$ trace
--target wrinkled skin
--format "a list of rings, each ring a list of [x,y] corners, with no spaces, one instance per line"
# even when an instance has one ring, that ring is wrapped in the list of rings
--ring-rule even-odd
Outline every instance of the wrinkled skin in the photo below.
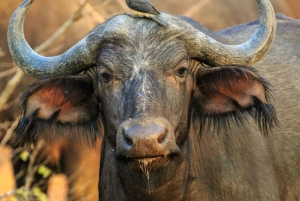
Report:
[[[189,57],[185,45],[181,43],[180,37],[166,37],[157,24],[140,19],[135,25],[135,29],[125,30],[116,30],[101,40],[97,65],[86,70],[83,75],[54,77],[40,80],[22,98],[21,106],[24,110],[24,118],[20,121],[18,132],[24,141],[39,137],[39,131],[51,126],[55,128],[57,133],[79,135],[92,140],[100,133],[104,133],[100,174],[100,200],[244,200],[299,200],[300,183],[299,134],[299,121],[300,111],[297,102],[300,93],[296,81],[299,77],[299,50],[300,40],[296,33],[300,31],[300,22],[279,17],[277,35],[269,54],[255,66],[259,73],[250,67],[238,66],[209,67]],[[194,26],[214,38],[227,43],[237,43],[243,41],[252,34],[256,27],[256,22],[213,33],[190,20],[185,19]],[[257,74],[264,75],[273,85],[273,91],[276,96],[272,101],[268,83]],[[277,117],[270,102],[275,106]]]
[[[300,43],[300,39],[295,38],[291,44],[291,38],[286,39],[286,27],[293,27],[288,35],[293,36],[300,28],[299,22],[281,18],[278,25],[277,40],[267,57],[257,64],[257,69],[274,84],[275,101],[270,101],[276,106],[279,122],[279,127],[275,127],[268,137],[264,137],[249,117],[250,125],[244,124],[242,128],[233,123],[230,130],[225,132],[221,129],[217,136],[214,129],[209,130],[200,137],[197,133],[197,125],[189,124],[189,120],[191,99],[195,98],[195,71],[202,67],[196,62],[190,62],[186,60],[178,65],[175,61],[178,55],[184,55],[185,50],[177,44],[177,49],[172,52],[170,62],[161,63],[153,62],[162,60],[151,57],[153,64],[146,59],[139,58],[139,52],[151,52],[151,49],[143,49],[133,48],[125,54],[135,55],[131,61],[119,60],[112,55],[119,55],[118,48],[113,48],[109,55],[113,62],[106,65],[105,50],[100,53],[99,66],[94,73],[100,76],[98,87],[106,119],[108,135],[103,148],[102,175],[109,175],[108,177],[102,176],[100,186],[101,199],[106,200],[244,200],[299,200],[299,183],[297,179],[300,175],[297,167],[300,163],[299,155],[299,120],[286,117],[286,112],[299,116],[299,112],[290,112],[281,106],[290,104],[285,101],[287,96],[293,102],[294,97],[299,97],[299,90],[293,88],[293,96],[288,89],[295,84],[284,79],[273,83],[275,74],[268,71],[278,68],[279,73],[295,77],[299,75],[296,60],[299,56],[293,48]],[[180,154],[173,157],[169,165],[165,169],[150,173],[148,182],[146,175],[137,167],[132,171],[126,162],[114,159],[115,147],[115,140],[118,129],[123,121],[129,118],[137,118],[144,116],[151,118],[153,114],[157,117],[166,118],[174,128],[177,144],[180,148]],[[236,43],[246,40],[255,28],[255,22],[250,24],[226,30],[219,33],[210,33],[209,35],[219,40],[231,43],[227,38],[234,38]],[[101,81],[101,73],[106,72],[106,66],[110,67],[110,74],[120,76],[122,79],[113,79],[107,83]],[[282,63],[278,61],[278,55],[282,54],[282,48],[287,51],[286,58],[287,68],[282,68]],[[183,79],[175,73],[182,67],[189,68]],[[145,110],[142,106],[144,101],[148,103]],[[144,87],[146,86],[146,92],[139,96]],[[115,164],[115,168],[111,168],[111,163]],[[164,69],[173,69],[168,72]],[[226,108],[221,108],[220,113]],[[281,158],[286,158],[284,163]],[[169,112],[168,108],[173,108]],[[289,175],[287,180],[285,175]],[[113,194],[117,190],[118,194]],[[114,182],[110,182],[113,178]]]
[[[197,66],[196,62],[190,63],[185,48],[178,42],[170,42],[157,49],[157,43],[145,44],[144,49],[140,49],[133,44],[133,48],[130,48],[126,55],[132,55],[132,59],[125,62],[117,57],[120,53],[124,53],[124,48],[109,48],[108,52],[105,48],[101,51],[99,59],[100,63],[93,73],[99,77],[98,87],[102,105],[106,119],[107,129],[106,133],[112,133],[112,135],[107,135],[107,146],[115,148],[117,131],[124,120],[131,119],[138,121],[153,122],[164,120],[156,120],[159,118],[165,119],[170,125],[169,131],[174,133],[179,144],[181,144],[187,133],[189,105],[194,81],[193,72]],[[130,168],[126,167],[128,162],[121,159],[118,163],[122,182],[126,182],[127,178],[132,178],[129,185],[124,186],[129,186],[135,183],[142,188],[135,189],[134,192],[127,192],[133,197],[138,196],[136,199],[140,199],[142,194],[148,195],[148,184],[150,189],[153,190],[149,199],[159,200],[166,195],[160,195],[166,193],[165,181],[153,180],[153,178],[159,178],[163,176],[168,181],[175,177],[175,172],[171,172],[180,166],[184,169],[183,158],[176,156],[176,150],[173,157],[177,160],[171,160],[166,170],[160,170],[150,173],[150,179],[148,183],[138,163],[131,161],[133,167],[139,174],[132,173]],[[157,154],[147,150],[141,150],[142,153],[137,154],[133,153],[129,157],[137,158],[144,157],[150,157]],[[108,82],[103,78],[108,71],[114,78]],[[165,52],[165,54],[153,54],[152,48],[156,48],[158,53]],[[162,58],[167,54],[173,56],[166,61]],[[168,199],[176,200],[181,197],[173,196]],[[177,185],[184,185],[183,181],[176,182]],[[137,50],[146,54],[141,55],[137,54]],[[162,61],[160,64],[154,61]],[[140,195],[137,194],[136,190],[140,192]],[[157,187],[159,192],[155,192]],[[173,49],[174,45],[178,48]],[[116,153],[119,151],[117,146]],[[106,163],[104,158],[103,165]],[[108,147],[104,150],[110,150]],[[121,42],[120,47],[123,47]]]
[[[277,32],[275,41],[268,55],[254,66],[265,78],[271,82],[275,96],[275,98],[272,103],[276,109],[277,116],[280,123],[265,140],[271,159],[273,168],[276,173],[277,184],[276,186],[279,190],[280,200],[300,200],[300,195],[299,168],[300,160],[299,155],[300,151],[299,147],[300,143],[300,119],[299,101],[300,92],[299,84],[296,80],[300,79],[300,74],[299,70],[300,66],[299,62],[300,54],[299,49],[300,39],[296,33],[300,30],[299,20],[292,20],[279,14],[277,17]],[[244,40],[247,36],[254,28],[255,22],[248,25],[239,26],[232,29],[227,29],[220,32],[223,35],[233,35],[237,42]],[[247,26],[247,29],[243,29]]]
[[[232,172],[238,174],[236,167],[221,165],[219,160],[215,158],[219,155],[218,151],[225,151],[211,145],[211,140],[216,141],[222,146],[222,141],[212,134],[213,139],[201,140],[196,131],[192,129],[193,125],[189,125],[191,113],[190,109],[191,99],[198,102],[195,90],[196,74],[203,67],[197,62],[188,60],[187,50],[177,42],[169,42],[162,45],[157,44],[147,35],[142,38],[138,35],[131,35],[133,41],[146,41],[143,45],[131,43],[123,44],[121,40],[117,46],[108,45],[108,51],[104,48],[100,53],[98,67],[92,73],[99,77],[97,88],[100,90],[101,102],[107,126],[107,137],[103,149],[103,158],[101,166],[101,175],[109,175],[109,177],[102,176],[100,186],[101,199],[106,200],[178,200],[221,199],[229,200],[233,198],[237,200],[244,198],[250,200],[256,198],[275,200],[278,195],[277,189],[267,186],[275,186],[275,177],[265,178],[266,171],[261,169],[270,169],[270,163],[261,167],[259,162],[254,162],[260,179],[255,181],[251,177],[245,182],[247,176],[240,172],[240,179],[238,175],[235,182],[239,185],[235,193],[234,186],[221,190],[213,186],[220,185],[221,181],[210,182],[210,177],[217,178],[229,182]],[[180,148],[179,154],[170,155],[170,163],[165,168],[150,172],[149,180],[138,164],[132,165],[135,161],[130,161],[130,157],[134,158],[142,156],[130,156],[114,159],[114,153],[118,156],[118,146],[116,142],[123,122],[129,119],[140,119],[152,122],[156,118],[163,118],[168,120],[173,128],[177,144]],[[226,143],[233,143],[237,140],[255,144],[259,140],[263,140],[263,135],[259,134],[254,139],[238,135],[230,140],[226,140]],[[208,174],[205,170],[206,168],[213,169],[214,165],[220,172],[224,168],[231,169],[228,175],[219,175],[215,173]],[[232,157],[242,165],[244,169],[248,169],[247,161],[240,159],[241,152]],[[265,191],[265,195],[258,194],[258,189],[246,187],[249,181]],[[251,158],[259,157],[257,151],[248,147],[243,150],[252,153]],[[194,166],[199,166],[199,159],[208,157],[208,162],[194,170]],[[132,55],[129,60],[118,59],[119,54]],[[225,165],[233,153],[223,153]],[[218,111],[210,111],[216,114],[224,112],[227,108],[222,106]],[[226,136],[220,132],[220,138],[224,140]],[[153,54],[153,52],[165,53],[160,55]],[[115,164],[116,168],[111,168],[111,163]],[[186,69],[181,76],[182,67]],[[170,55],[168,59],[163,59],[166,55]],[[241,149],[242,145],[232,149]],[[114,195],[115,188],[119,193]],[[267,156],[260,157],[267,160]],[[273,177],[275,172],[270,172],[270,173]],[[211,136],[207,133],[204,137]],[[127,44],[131,48],[125,48]],[[205,154],[199,156],[199,152]],[[262,181],[268,181],[265,185]],[[214,162],[220,164],[215,166]],[[149,152],[145,151],[147,156]],[[127,42],[132,40],[124,40]]]

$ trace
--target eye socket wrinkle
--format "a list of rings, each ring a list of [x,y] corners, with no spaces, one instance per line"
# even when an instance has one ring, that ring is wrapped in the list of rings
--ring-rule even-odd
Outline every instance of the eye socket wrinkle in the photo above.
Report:
[[[179,69],[175,70],[175,75],[179,77],[183,77],[182,78],[186,76],[189,72],[189,69],[185,67],[180,67]]]
[[[104,72],[100,74],[100,79],[101,77],[103,81],[107,83],[113,80],[114,76],[111,74],[107,72]]]

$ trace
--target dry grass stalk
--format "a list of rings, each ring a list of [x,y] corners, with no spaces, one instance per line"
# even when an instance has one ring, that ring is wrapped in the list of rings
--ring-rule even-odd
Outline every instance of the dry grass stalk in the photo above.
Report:
[[[13,192],[15,188],[15,182],[14,175],[13,166],[11,158],[11,148],[7,146],[6,146],[0,149],[0,200],[3,201],[10,201],[9,194],[6,193],[8,192]]]
[[[10,138],[11,140],[12,134],[13,136],[14,131],[16,128],[20,119],[18,118],[17,118],[10,127],[7,131],[6,134],[2,140],[0,144],[0,153],[1,151],[1,150],[7,143]]]
[[[58,174],[50,177],[48,184],[48,188],[47,193],[49,201],[65,201],[67,200],[68,184],[66,176],[62,174]]]
[[[30,155],[29,160],[28,169],[26,175],[24,189],[26,191],[30,191],[32,183],[34,180],[34,176],[36,173],[40,164],[37,166],[35,165],[37,158],[39,155],[45,148],[45,141],[43,140],[39,140],[32,154]]]

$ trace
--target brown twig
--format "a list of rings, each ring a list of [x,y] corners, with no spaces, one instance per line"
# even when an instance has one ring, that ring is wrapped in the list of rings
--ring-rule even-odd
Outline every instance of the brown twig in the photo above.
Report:
[[[0,78],[4,77],[16,72],[17,71],[17,67],[14,67],[10,69],[2,72],[0,72]]]
[[[24,74],[20,69],[18,69],[14,76],[10,79],[6,85],[5,89],[2,92],[0,96],[0,111],[1,111],[4,104],[6,103],[13,92],[14,90],[21,80]]]
[[[107,0],[103,1],[100,3],[92,7],[92,10],[96,10],[99,8],[102,8],[108,5],[110,2],[114,1],[116,0]],[[90,10],[88,10],[86,14],[90,13],[92,11]]]
[[[0,144],[0,149],[6,145],[6,144],[9,140],[14,132],[14,131],[16,128],[20,119],[18,118],[17,118],[7,131],[5,135]]]
[[[88,0],[85,0],[84,2],[72,15],[53,35],[47,40],[43,43],[34,49],[37,53],[39,53],[43,51],[47,48],[63,33],[76,21],[78,21],[83,15],[82,16],[82,11]],[[16,87],[19,83],[24,75],[24,73],[19,69],[18,69],[14,76],[13,76],[7,84],[5,88],[2,92],[0,96],[0,112],[1,110],[3,105],[6,103]]]
[[[32,183],[34,179],[34,175],[35,175],[38,169],[38,168],[35,164],[38,156],[45,147],[45,141],[43,140],[39,140],[36,147],[33,152],[34,153],[30,154],[28,168],[26,175],[25,183],[24,188],[25,191],[29,191]]]
[[[1,47],[0,48],[0,57],[5,56],[5,53]]]
[[[199,0],[198,3],[197,3],[193,6],[187,11],[182,15],[189,17],[193,17],[194,14],[198,11],[202,9],[205,5],[211,1],[212,0]]]
[[[8,130],[10,126],[11,126],[13,122],[11,121],[6,121],[1,123],[0,124],[0,129],[3,129]]]
[[[103,23],[105,20],[105,18],[93,9],[93,8],[89,3],[86,5],[86,9],[90,11],[87,12],[90,13],[90,14],[93,18],[94,19],[99,23]]]
[[[14,62],[0,62],[0,68],[11,68],[13,63]]]
[[[103,15],[99,14],[100,13],[95,10],[99,7],[103,8],[104,7],[113,0],[106,0],[94,6],[91,6],[91,4],[87,3],[85,7],[86,12],[83,12],[84,17],[86,17],[86,23],[90,32],[95,26],[95,24],[99,24],[104,23],[107,17],[103,17]],[[87,18],[88,16],[89,15],[92,17]]]
[[[76,21],[83,17],[82,12],[82,11],[84,7],[87,3],[88,0],[85,0],[71,16],[54,34],[48,39],[43,43],[34,49],[35,51],[39,53],[43,51],[47,48],[61,35]]]
[[[18,100],[18,98],[17,98],[13,100],[12,101],[7,103],[1,106],[3,107],[1,109],[0,112],[3,110],[6,110],[14,106]]]

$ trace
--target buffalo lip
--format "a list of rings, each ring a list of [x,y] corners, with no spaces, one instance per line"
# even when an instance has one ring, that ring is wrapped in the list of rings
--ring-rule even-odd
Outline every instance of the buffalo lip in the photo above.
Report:
[[[151,171],[156,171],[169,165],[170,161],[170,156],[163,156],[164,155],[160,156],[143,157],[131,158],[127,158],[126,162],[129,168],[132,169],[140,170],[144,172],[144,170],[145,168],[150,170]]]

